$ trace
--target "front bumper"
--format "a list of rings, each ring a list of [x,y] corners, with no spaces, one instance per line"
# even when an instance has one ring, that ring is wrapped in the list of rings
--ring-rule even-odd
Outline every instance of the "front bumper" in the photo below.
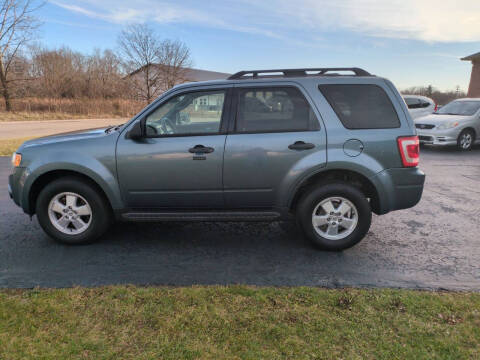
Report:
[[[423,191],[425,179],[425,174],[418,168],[393,168],[386,169],[376,175],[372,180],[377,184],[377,188],[382,190],[379,194],[379,203],[376,214],[384,214],[391,211],[404,209],[413,207],[420,201]]]
[[[25,168],[15,168],[11,174],[9,175],[8,190],[9,195],[16,205],[22,207],[21,198],[22,192],[23,190],[24,178],[23,176]]]
[[[456,145],[458,136],[460,132],[457,128],[443,131],[433,130],[421,130],[417,129],[417,134],[419,137],[420,144],[435,145],[443,146],[448,145]]]
[[[8,192],[10,199],[13,199],[13,194],[12,189],[10,183],[8,185]]]

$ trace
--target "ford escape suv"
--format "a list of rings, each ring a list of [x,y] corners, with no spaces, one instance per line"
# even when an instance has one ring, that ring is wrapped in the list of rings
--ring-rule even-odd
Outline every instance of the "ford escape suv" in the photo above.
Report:
[[[403,100],[391,82],[358,68],[318,68],[304,69],[241,71],[224,80],[182,84],[169,90],[122,126],[49,136],[25,142],[12,157],[12,172],[9,178],[9,196],[31,216],[36,214],[41,227],[54,239],[70,244],[91,242],[105,233],[113,220],[134,221],[256,221],[295,220],[305,235],[315,246],[330,250],[341,250],[357,244],[365,235],[371,224],[371,213],[382,214],[414,206],[421,198],[425,175],[418,169],[419,143],[414,125]]]

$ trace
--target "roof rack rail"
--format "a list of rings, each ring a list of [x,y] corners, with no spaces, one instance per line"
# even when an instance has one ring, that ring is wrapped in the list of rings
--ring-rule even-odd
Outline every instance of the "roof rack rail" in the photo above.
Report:
[[[357,76],[372,76],[370,73],[360,68],[354,67],[345,67],[343,68],[312,68],[290,69],[281,69],[259,70],[253,70],[241,71],[234,74],[229,77],[228,76],[228,80],[234,80],[238,79],[247,78],[246,75],[249,75],[248,78],[258,78],[260,74],[265,74],[267,75],[273,73],[283,73],[283,77],[294,77],[312,75],[335,75],[333,74],[328,74],[329,72],[340,71],[349,71],[353,72]],[[317,72],[314,74],[310,74],[307,72]]]

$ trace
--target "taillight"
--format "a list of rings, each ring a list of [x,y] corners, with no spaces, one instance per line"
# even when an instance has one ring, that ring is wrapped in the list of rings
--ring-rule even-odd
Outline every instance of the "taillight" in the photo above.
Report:
[[[402,161],[403,167],[414,167],[418,166],[419,162],[419,140],[418,136],[413,136],[411,137],[399,137],[397,140],[398,145]]]
[[[435,103],[434,111],[435,113],[438,109],[438,104]]]

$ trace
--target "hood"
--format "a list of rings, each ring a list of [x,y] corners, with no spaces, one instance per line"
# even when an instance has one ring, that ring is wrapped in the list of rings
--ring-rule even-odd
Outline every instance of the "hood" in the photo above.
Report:
[[[439,125],[446,122],[470,120],[471,116],[453,115],[431,114],[424,116],[414,119],[415,124],[426,124]]]
[[[22,148],[25,148],[33,146],[49,144],[62,142],[69,141],[108,136],[107,128],[108,129],[112,127],[101,127],[103,128],[98,128],[61,133],[29,140],[23,143]]]

